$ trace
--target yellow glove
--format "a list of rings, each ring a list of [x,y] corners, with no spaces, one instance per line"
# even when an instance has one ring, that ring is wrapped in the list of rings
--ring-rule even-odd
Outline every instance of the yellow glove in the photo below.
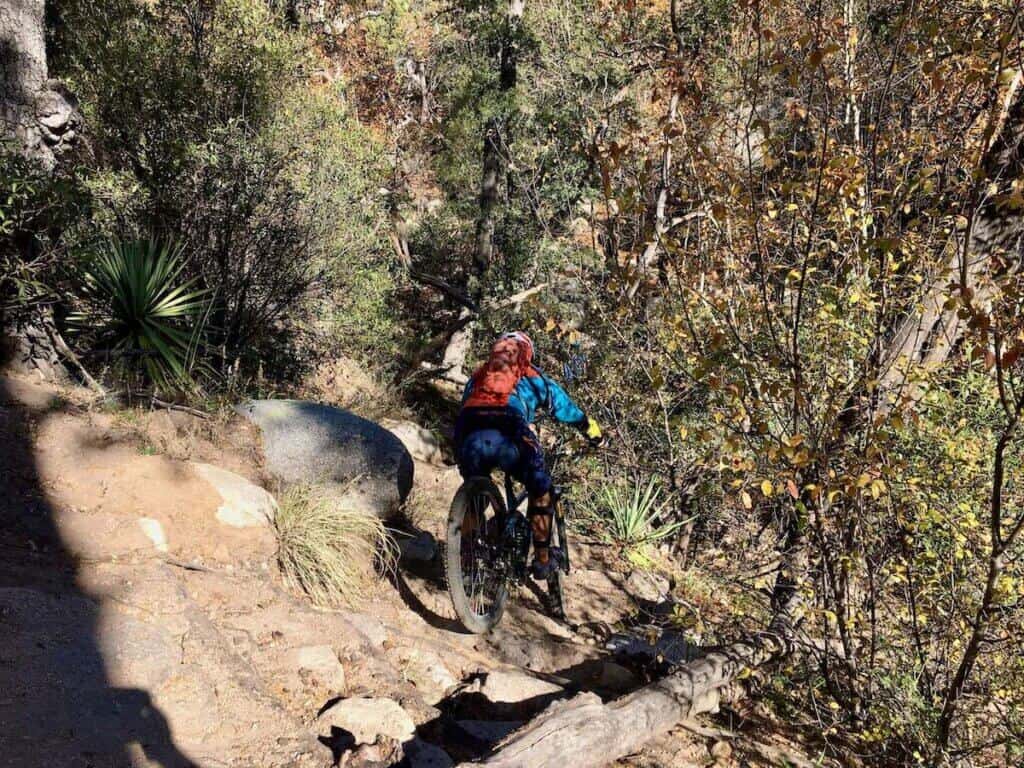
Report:
[[[599,446],[603,440],[603,436],[600,428],[597,422],[593,418],[588,416],[586,425],[585,434],[592,446]]]

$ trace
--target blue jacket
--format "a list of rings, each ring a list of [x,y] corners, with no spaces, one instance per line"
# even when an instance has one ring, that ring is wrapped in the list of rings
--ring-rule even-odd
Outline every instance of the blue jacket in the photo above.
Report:
[[[519,379],[514,390],[509,396],[507,405],[522,416],[527,424],[534,423],[537,408],[543,408],[560,422],[569,424],[578,425],[585,421],[585,415],[581,408],[575,403],[562,387],[539,371],[531,367],[528,373]],[[465,388],[462,399],[464,404],[473,390],[473,378],[471,377]]]

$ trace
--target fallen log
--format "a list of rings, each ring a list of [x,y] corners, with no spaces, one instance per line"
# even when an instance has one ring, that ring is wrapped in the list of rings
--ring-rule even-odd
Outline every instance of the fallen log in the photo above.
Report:
[[[785,656],[791,651],[794,621],[801,600],[795,592],[787,606],[778,612],[766,632],[712,651],[701,658],[686,664],[669,676],[605,705],[595,693],[584,693],[564,702],[557,702],[508,738],[493,755],[479,763],[494,768],[516,768],[527,765],[537,768],[599,768],[636,751],[646,743],[666,733],[682,721],[703,713],[717,711],[721,691],[745,672]]]

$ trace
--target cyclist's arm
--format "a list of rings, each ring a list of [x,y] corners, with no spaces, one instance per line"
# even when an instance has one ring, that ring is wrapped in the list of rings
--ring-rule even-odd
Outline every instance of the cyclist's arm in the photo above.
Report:
[[[547,389],[549,410],[553,417],[562,423],[573,425],[581,428],[586,426],[587,420],[585,413],[572,399],[559,384],[544,376],[544,381]]]

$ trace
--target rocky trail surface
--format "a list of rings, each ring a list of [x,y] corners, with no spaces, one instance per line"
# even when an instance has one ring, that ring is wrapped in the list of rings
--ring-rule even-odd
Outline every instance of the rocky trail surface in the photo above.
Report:
[[[555,622],[529,590],[516,597],[500,627],[485,637],[466,634],[455,619],[443,582],[437,543],[459,475],[439,461],[440,452],[406,423],[394,427],[416,458],[412,524],[401,534],[403,557],[395,577],[382,581],[364,604],[348,610],[321,610],[285,588],[277,571],[273,497],[260,486],[268,481],[257,428],[240,416],[214,425],[179,411],[109,412],[91,407],[81,392],[14,376],[0,377],[0,636],[0,767],[207,766],[449,766],[487,754],[499,740],[549,705],[585,689],[609,699],[640,686],[642,672],[611,660],[606,646],[614,626],[637,610],[645,588],[607,570],[599,553],[580,546],[568,588],[569,622]],[[733,764],[715,739],[676,735],[630,759],[630,764],[655,766]]]

